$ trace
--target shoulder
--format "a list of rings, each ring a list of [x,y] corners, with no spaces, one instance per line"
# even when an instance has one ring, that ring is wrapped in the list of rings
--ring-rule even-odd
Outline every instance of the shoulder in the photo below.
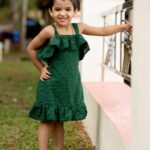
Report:
[[[49,26],[44,27],[41,31],[39,35],[45,38],[45,39],[49,39],[54,36],[54,31],[55,33],[53,26],[51,25],[47,25]]]
[[[77,23],[80,34],[84,34],[84,31],[85,29],[88,25],[84,23]]]
[[[52,26],[51,25],[47,25],[49,26],[44,27],[36,37],[34,37],[28,46],[29,49],[37,49],[42,45],[48,40],[49,40],[54,36],[54,32],[55,32]]]

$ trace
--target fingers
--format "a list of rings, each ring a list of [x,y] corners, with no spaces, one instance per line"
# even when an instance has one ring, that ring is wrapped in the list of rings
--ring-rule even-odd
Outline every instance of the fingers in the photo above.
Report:
[[[129,27],[129,32],[132,32],[133,30],[133,25],[131,23]]]
[[[51,76],[51,73],[46,69],[45,68],[45,73],[50,76]]]
[[[132,32],[132,29],[133,27],[131,23],[125,23],[127,24],[122,24],[123,28],[123,31],[130,32]]]
[[[44,66],[46,67],[43,67],[41,72],[40,79],[43,81],[48,79],[51,78],[52,74],[47,70],[48,66]]]
[[[130,23],[128,23],[127,26],[127,32],[132,32],[133,28],[132,24]]]
[[[127,29],[129,32],[132,26],[129,22],[127,25]]]
[[[50,75],[43,73],[42,73],[40,77],[41,80],[43,81],[51,78],[51,75]]]

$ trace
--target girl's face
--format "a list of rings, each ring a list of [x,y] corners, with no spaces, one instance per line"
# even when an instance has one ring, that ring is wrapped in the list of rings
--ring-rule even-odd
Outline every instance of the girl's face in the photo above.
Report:
[[[74,17],[76,13],[76,11],[74,10],[72,2],[69,0],[55,0],[54,3],[53,8],[52,6],[52,10],[49,9],[49,12],[51,16],[58,25],[63,26],[69,25],[71,23],[72,17]]]

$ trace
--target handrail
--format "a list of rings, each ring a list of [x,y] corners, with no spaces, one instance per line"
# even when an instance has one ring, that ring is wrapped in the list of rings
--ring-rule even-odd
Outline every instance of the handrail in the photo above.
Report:
[[[107,15],[113,14],[119,12],[121,12],[123,10],[128,10],[133,9],[133,0],[125,2],[124,3],[116,6],[106,11],[103,11],[101,14],[102,17],[109,16]]]
[[[131,66],[131,61],[132,43],[132,33],[124,32],[122,33],[118,33],[110,36],[104,37],[103,38],[103,43],[102,68],[102,80],[104,80],[104,73],[105,69],[107,69],[121,76],[126,80],[130,82],[131,82],[131,76],[129,73],[129,69]],[[128,21],[128,17],[127,19],[126,16],[127,13],[129,17],[129,13],[133,8],[133,1],[128,1],[124,3],[101,13],[104,20],[104,26],[106,26],[107,21],[107,17],[111,16],[111,18],[114,14],[114,20],[116,25],[118,22],[118,20],[120,24],[129,22]],[[120,43],[120,47],[118,49],[118,43]],[[119,39],[118,37],[119,35]]]

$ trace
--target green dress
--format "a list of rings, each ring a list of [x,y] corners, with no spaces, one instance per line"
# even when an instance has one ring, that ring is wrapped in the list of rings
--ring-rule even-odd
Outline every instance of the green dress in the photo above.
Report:
[[[78,69],[79,62],[89,50],[89,46],[87,42],[81,34],[79,34],[78,26],[75,22],[72,25],[76,34],[70,35],[59,35],[55,26],[53,24],[54,30],[55,28],[55,33],[54,37],[37,51],[37,55],[38,59],[44,61],[49,65],[48,69],[52,76],[51,78],[43,81],[39,80],[37,89],[36,100],[31,109],[29,113],[29,117],[42,121],[46,121],[50,120],[64,122],[62,121],[66,121],[81,120],[86,118],[87,112],[86,106],[84,102],[83,89],[80,76],[79,67]]]

